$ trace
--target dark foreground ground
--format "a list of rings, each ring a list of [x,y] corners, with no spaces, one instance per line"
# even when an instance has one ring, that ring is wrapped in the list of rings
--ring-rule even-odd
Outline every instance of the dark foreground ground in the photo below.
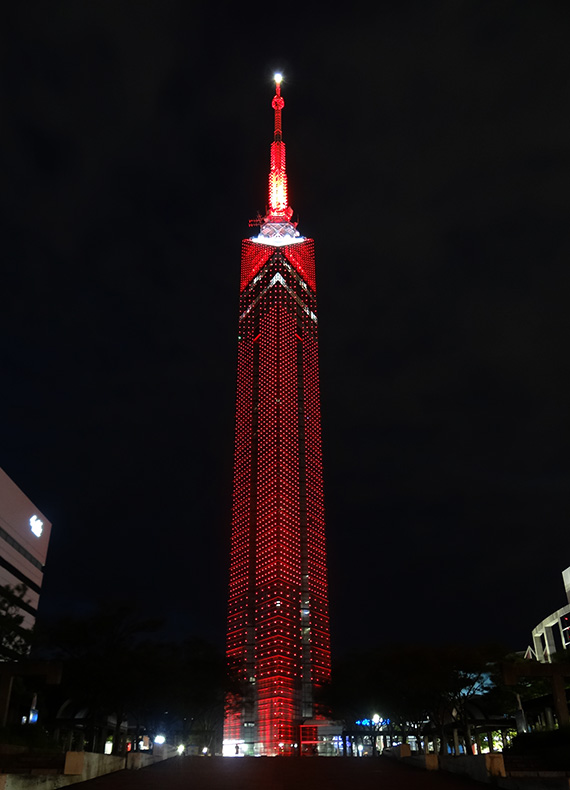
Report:
[[[477,790],[481,785],[465,778],[439,772],[429,772],[404,766],[386,758],[236,758],[177,758],[137,771],[123,771],[83,783],[80,787],[90,790],[319,790],[401,790]]]

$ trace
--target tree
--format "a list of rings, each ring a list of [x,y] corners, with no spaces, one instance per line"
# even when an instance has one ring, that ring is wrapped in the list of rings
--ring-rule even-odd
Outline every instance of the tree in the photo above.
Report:
[[[67,698],[72,698],[90,710],[92,719],[105,720],[111,714],[116,720],[113,748],[116,754],[124,749],[124,726],[127,721],[134,729],[134,741],[136,745],[141,735],[165,734],[179,742],[186,742],[192,729],[202,719],[222,716],[225,687],[224,662],[213,647],[199,639],[175,644],[158,640],[155,635],[162,622],[141,617],[139,607],[116,603],[100,607],[90,618],[64,618],[52,626],[44,637],[43,653],[64,660],[64,690]]]
[[[26,598],[28,590],[26,584],[21,583],[13,586],[9,585],[0,586],[0,660],[16,661],[28,655],[32,636],[32,630],[22,627],[25,620],[21,604],[30,605],[30,600]]]
[[[413,733],[419,741],[425,725],[429,720],[439,733],[441,751],[446,749],[446,724],[453,723],[465,733],[466,748],[471,749],[470,714],[469,703],[476,697],[487,694],[494,685],[492,673],[493,663],[505,654],[504,649],[494,646],[470,647],[455,645],[419,645],[405,644],[386,647],[351,655],[335,668],[331,693],[331,706],[335,715],[350,722],[362,717],[377,713],[390,720],[392,729],[398,732],[403,742]]]
[[[438,658],[445,677],[445,687],[442,691],[442,698],[445,703],[445,709],[457,726],[453,728],[456,733],[459,726],[463,731],[466,751],[471,752],[473,744],[469,704],[472,700],[485,696],[496,686],[492,674],[493,666],[505,653],[504,648],[491,645],[486,645],[477,647],[452,645],[438,650]],[[441,731],[445,722],[440,720]]]

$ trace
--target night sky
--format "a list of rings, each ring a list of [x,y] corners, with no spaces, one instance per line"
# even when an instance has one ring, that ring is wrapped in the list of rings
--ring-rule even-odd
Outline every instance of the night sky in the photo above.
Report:
[[[272,123],[273,72],[282,70],[290,200],[302,234],[316,239],[322,407],[333,651],[397,641],[502,641],[511,649],[526,649],[533,626],[566,601],[560,572],[569,565],[569,370],[570,8],[560,2],[430,2],[377,4],[372,12],[294,5],[198,4],[182,0],[12,2],[2,26],[1,67],[0,465],[53,523],[39,617],[88,613],[99,600],[129,599],[168,618],[170,636],[203,636],[223,646],[229,556],[240,249],[250,218],[265,210]]]

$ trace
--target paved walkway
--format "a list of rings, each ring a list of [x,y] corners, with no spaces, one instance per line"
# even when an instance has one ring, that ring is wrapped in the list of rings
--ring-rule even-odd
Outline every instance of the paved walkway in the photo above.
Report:
[[[137,771],[122,771],[82,783],[80,790],[375,790],[481,790],[482,785],[462,777],[441,772],[429,772],[403,765],[387,758],[220,758],[185,757],[172,759]]]

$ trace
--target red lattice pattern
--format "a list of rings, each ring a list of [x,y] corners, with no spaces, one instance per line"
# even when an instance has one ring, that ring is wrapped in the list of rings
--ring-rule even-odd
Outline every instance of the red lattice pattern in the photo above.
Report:
[[[244,289],[263,266],[274,251],[273,247],[254,242],[249,239],[243,239],[242,244],[241,271],[240,292]]]

